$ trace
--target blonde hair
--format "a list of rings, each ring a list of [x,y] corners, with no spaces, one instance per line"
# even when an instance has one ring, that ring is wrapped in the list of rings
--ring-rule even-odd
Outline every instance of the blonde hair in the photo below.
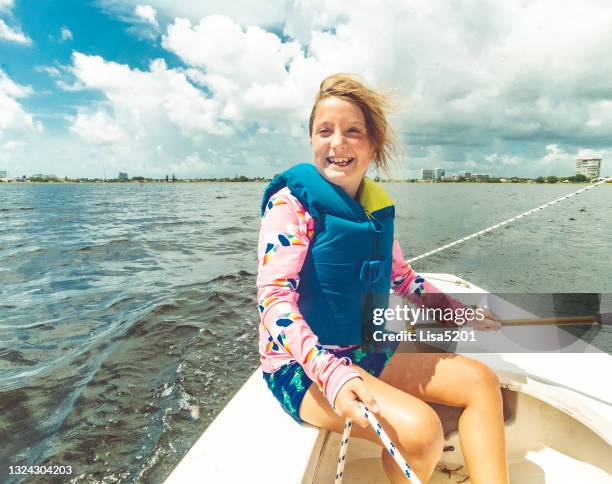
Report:
[[[390,160],[397,155],[397,147],[393,131],[387,120],[387,115],[390,109],[388,99],[384,94],[369,87],[357,76],[352,74],[338,73],[325,78],[322,82],[315,98],[309,121],[309,133],[311,138],[316,109],[319,102],[330,97],[337,97],[352,103],[359,107],[364,115],[368,137],[373,146],[373,160],[377,168],[388,174]]]

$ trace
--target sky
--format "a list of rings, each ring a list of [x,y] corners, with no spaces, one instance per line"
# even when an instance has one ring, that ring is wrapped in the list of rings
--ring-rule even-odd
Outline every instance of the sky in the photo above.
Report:
[[[612,3],[608,0],[521,0],[502,2],[495,0],[388,0],[384,2],[325,0],[210,1],[128,0],[0,0],[0,168],[13,177],[40,173],[72,177],[115,177],[120,170],[132,176],[160,177],[173,172],[178,177],[271,176],[299,162],[310,160],[308,118],[315,93],[323,77],[338,72],[353,72],[390,96],[394,108],[390,118],[400,144],[400,155],[392,165],[391,177],[400,178],[418,177],[422,168],[443,167],[449,175],[463,170],[500,176],[573,175],[576,157],[602,157],[602,175],[612,175]]]

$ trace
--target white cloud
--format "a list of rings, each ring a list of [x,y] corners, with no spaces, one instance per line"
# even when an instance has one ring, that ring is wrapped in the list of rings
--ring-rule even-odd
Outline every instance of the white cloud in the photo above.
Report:
[[[62,27],[60,34],[60,39],[62,42],[70,40],[73,40],[73,35],[71,31],[66,27]]]
[[[24,133],[33,130],[42,131],[42,125],[34,121],[31,114],[27,113],[17,99],[26,97],[32,94],[32,89],[27,86],[23,86],[14,82],[0,69],[0,140],[4,132]]]
[[[612,107],[601,96],[612,96],[612,89],[603,85],[612,74],[612,65],[603,46],[612,45],[610,8],[600,2],[586,9],[583,2],[572,1],[569,9],[581,14],[578,23],[571,20],[550,1],[544,0],[523,5],[505,6],[493,1],[483,2],[477,18],[472,8],[438,2],[389,2],[383,10],[364,1],[356,0],[351,10],[344,9],[339,1],[297,2],[286,16],[285,31],[302,41],[281,42],[279,37],[256,26],[242,25],[229,18],[217,15],[206,17],[196,24],[186,19],[177,19],[169,26],[161,44],[189,65],[189,77],[211,91],[214,98],[224,105],[224,116],[233,121],[255,120],[260,123],[275,125],[304,122],[314,91],[324,75],[339,71],[358,72],[376,86],[393,90],[399,103],[407,108],[399,116],[399,128],[405,132],[408,143],[425,144],[430,147],[451,143],[457,145],[487,144],[497,140],[507,144],[522,139],[532,142],[539,140],[542,147],[556,137],[558,141],[584,143],[584,138],[602,141],[612,127]],[[483,162],[487,152],[480,152],[449,159],[458,163],[476,159]],[[520,164],[520,156],[506,155],[498,160],[503,166]],[[383,26],[403,24],[403,29],[388,29]]]
[[[30,38],[23,34],[20,29],[16,28],[12,28],[5,23],[1,18],[0,20],[0,40],[4,40],[18,43],[26,45],[30,45],[32,42]]]
[[[14,2],[14,0],[0,0],[0,12],[5,11],[11,10],[13,6]]]
[[[204,17],[217,14],[229,17],[241,24],[262,25],[260,26],[282,25],[286,18],[287,14],[293,7],[293,0],[268,0],[264,2],[253,2],[249,0],[243,0],[207,2],[199,0],[149,0],[147,4],[166,17],[175,18],[187,18],[193,21],[197,21]],[[100,0],[100,4],[112,13],[120,15],[125,15],[132,12],[137,5],[141,4],[142,0]]]
[[[101,111],[90,114],[79,112],[76,117],[72,120],[72,124],[70,130],[78,135],[88,142],[92,143],[107,144],[113,144],[126,141],[129,138],[116,121],[112,119],[109,115]]]
[[[0,163],[10,171],[17,170],[18,166],[12,166],[15,162],[17,152],[21,155],[22,149],[31,144],[27,140],[38,138],[43,132],[43,125],[39,121],[35,121],[32,115],[25,110],[19,99],[29,97],[32,93],[32,88],[13,82],[0,68]]]
[[[69,117],[70,131],[96,151],[90,157],[100,160],[116,160],[116,165],[108,164],[111,168],[161,175],[167,172],[169,164],[175,163],[178,168],[193,170],[198,166],[205,167],[202,163],[189,162],[188,156],[196,150],[206,151],[212,144],[227,145],[226,139],[232,132],[227,122],[220,118],[220,106],[189,82],[185,73],[175,69],[169,69],[163,60],[159,59],[151,62],[148,70],[133,69],[126,65],[107,61],[98,56],[90,56],[76,52],[73,56],[71,70],[74,80],[71,85],[79,89],[96,90],[104,96],[104,100],[88,106],[82,106],[76,116]],[[189,174],[195,176],[198,172],[194,171]]]
[[[206,161],[199,153],[195,152],[180,160],[170,163],[170,173],[200,173],[202,177],[217,177],[218,167],[214,162]],[[214,160],[214,156],[209,153],[210,158]]]
[[[156,27],[160,26],[159,25],[156,16],[156,10],[149,5],[136,5],[134,12],[134,16],[135,15],[142,20]]]
[[[551,144],[546,146],[546,154],[538,160],[538,164],[547,165],[555,164],[561,161],[565,161],[573,157],[563,149],[556,144]]]
[[[60,77],[61,74],[58,68],[51,66],[35,66],[35,71],[39,72],[43,72],[54,78]]]
[[[168,33],[163,39],[163,46],[169,50],[174,52],[190,65],[209,69],[216,74],[227,76],[231,74],[238,75],[241,82],[260,83],[272,82],[287,73],[283,67],[295,57],[301,54],[299,45],[294,43],[284,43],[274,34],[255,26],[244,28],[227,17],[216,15],[202,19],[194,28],[188,19],[178,19],[168,27]]]
[[[68,92],[72,92],[81,91],[86,89],[85,85],[77,81],[77,82],[70,83],[65,81],[66,80],[58,79],[55,84],[58,87],[62,90]]]
[[[27,143],[23,141],[13,140],[8,140],[3,144],[1,145],[3,150],[11,151],[16,150],[25,146],[27,146]]]
[[[15,98],[23,98],[28,96],[32,94],[32,90],[31,87],[18,84],[13,81],[0,69],[0,92],[8,96]]]
[[[101,131],[96,150],[107,149],[118,160],[124,155],[155,171],[163,161],[196,171],[198,163],[214,163],[221,172],[233,163],[254,174],[271,174],[309,155],[306,124],[314,94],[323,76],[340,71],[357,72],[371,84],[392,93],[399,113],[393,118],[404,144],[409,168],[444,166],[450,172],[469,167],[474,171],[516,173],[538,170],[561,174],[558,170],[573,172],[573,159],[580,150],[609,150],[612,127],[612,57],[608,53],[612,40],[612,4],[602,0],[568,0],[562,7],[552,0],[510,3],[491,0],[463,3],[417,0],[388,0],[383,6],[364,0],[354,0],[349,8],[339,0],[281,0],[269,2],[214,2],[151,0],[144,5],[134,0],[101,0],[106,9],[136,23],[134,28],[159,35],[159,24],[171,19],[161,38],[161,46],[180,57],[184,68],[169,68],[162,60],[153,60],[145,71],[98,57],[75,53],[71,69],[74,79],[60,78],[57,83],[65,90],[91,89],[103,94],[104,102],[82,107],[72,121],[73,132],[94,141],[97,126]]]
[[[596,149],[581,147],[562,146],[554,143],[539,148],[534,156],[513,156],[503,153],[493,153],[485,157],[488,167],[503,175],[518,174],[535,177],[540,175],[563,174],[567,176],[575,172],[575,163],[577,158],[590,157],[598,157],[604,160],[612,158],[612,148]],[[521,168],[523,173],[517,173],[517,168]],[[603,171],[605,172],[605,162]]]
[[[219,117],[219,107],[216,102],[205,97],[203,93],[189,83],[185,74],[174,69],[168,69],[164,61],[160,59],[152,61],[149,72],[133,69],[126,65],[106,61],[98,56],[89,56],[77,52],[73,54],[73,73],[84,88],[99,90],[105,95],[113,112],[126,123],[144,128],[147,123],[154,124],[161,120],[173,123],[187,136],[205,132],[218,135],[227,134],[231,131]]]
[[[485,159],[486,161],[491,163],[500,164],[506,166],[513,166],[517,165],[522,161],[520,157],[516,156],[511,156],[507,154],[502,154],[494,153],[486,156]]]
[[[602,168],[602,175],[610,174],[609,167],[605,162],[612,159],[612,148],[595,149],[583,147],[573,148],[565,148],[561,147],[556,144],[550,144],[545,147],[545,154],[533,162],[530,160],[525,160],[525,164],[533,163],[534,167],[534,176],[537,174],[553,174],[555,169],[562,169],[561,173],[569,174],[575,172],[575,163],[577,158],[597,157],[603,159]]]
[[[299,42],[282,42],[279,37],[256,26],[242,27],[227,17],[215,15],[203,19],[194,27],[188,19],[177,19],[168,28],[162,40],[163,46],[180,57],[185,63],[193,67],[187,71],[189,75],[212,92],[215,99],[223,105],[223,116],[235,122],[249,120],[263,123],[270,122],[278,124],[303,122],[312,94],[312,86],[319,82],[322,69],[314,59],[306,59]]]
[[[599,150],[595,149],[582,147],[577,149],[569,150],[559,146],[556,144],[550,144],[545,147],[546,153],[535,162],[539,165],[554,165],[560,163],[571,164],[573,167],[577,158],[586,158],[597,157],[605,159],[605,158],[609,158],[612,153],[612,149],[608,148]]]

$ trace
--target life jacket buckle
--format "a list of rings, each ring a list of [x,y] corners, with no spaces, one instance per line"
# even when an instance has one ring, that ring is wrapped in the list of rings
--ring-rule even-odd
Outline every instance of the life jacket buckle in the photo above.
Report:
[[[384,274],[384,265],[385,261],[379,260],[375,260],[371,261],[364,261],[361,268],[360,275],[360,280],[369,282],[374,283],[378,282]]]

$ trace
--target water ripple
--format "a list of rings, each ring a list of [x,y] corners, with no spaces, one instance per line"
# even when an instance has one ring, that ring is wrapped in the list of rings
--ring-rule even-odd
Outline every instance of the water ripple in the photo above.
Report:
[[[16,464],[72,464],[85,482],[161,482],[258,364],[257,339],[258,314],[255,293],[256,248],[259,226],[259,205],[265,184],[202,184],[119,185],[10,185],[0,187],[0,217],[4,226],[0,242],[0,428],[8,430],[0,450],[0,461]],[[566,288],[569,273],[583,291],[611,291],[609,252],[612,235],[606,216],[612,205],[612,188],[607,186],[584,194],[579,203],[562,204],[491,234],[417,263],[416,270],[468,275],[473,282],[494,291],[552,291]],[[396,233],[408,258],[492,224],[572,190],[564,186],[451,185],[442,187],[400,183],[386,185],[397,204]],[[0,482],[12,482],[1,467]]]

